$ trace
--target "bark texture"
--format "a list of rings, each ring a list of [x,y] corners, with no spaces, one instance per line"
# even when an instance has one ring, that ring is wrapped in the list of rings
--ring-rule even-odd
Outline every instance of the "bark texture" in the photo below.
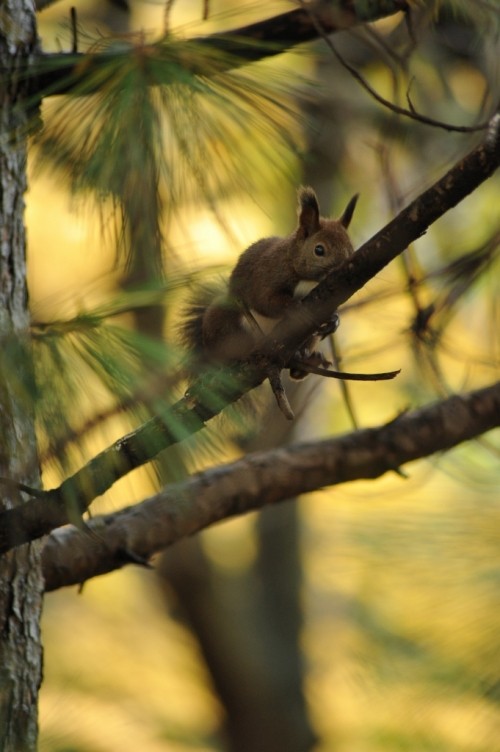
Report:
[[[377,478],[407,462],[443,451],[500,426],[500,381],[491,386],[462,395],[457,395],[403,415],[382,427],[360,430],[337,438],[252,454],[236,462],[195,475],[185,483],[169,486],[154,497],[113,514],[93,518],[88,525],[88,533],[71,528],[64,528],[51,534],[43,551],[43,567],[47,591],[82,582],[91,577],[117,569],[127,563],[144,562],[154,553],[221,520],[288,499],[295,495],[354,480]]]
[[[375,3],[368,0],[320,0],[320,2],[306,2],[303,6],[259,22],[206,36],[173,42],[168,36],[155,44],[143,47],[145,65],[149,58],[161,61],[164,54],[166,63],[172,63],[176,58],[185,70],[197,75],[212,76],[279,54],[299,44],[320,38],[322,34],[333,33],[408,10],[408,3],[404,0],[379,0]],[[101,89],[106,80],[105,72],[111,62],[126,61],[131,48],[116,52],[110,49],[104,53],[57,53],[41,55],[36,73],[30,77],[32,90],[50,95],[76,92],[82,95],[92,94]],[[157,84],[167,85],[171,83],[168,65],[156,67]]]
[[[485,139],[432,186],[408,205],[387,225],[368,241],[341,267],[326,277],[302,302],[301,306],[282,319],[259,349],[248,360],[229,369],[224,368],[195,383],[186,395],[161,416],[156,416],[100,453],[58,487],[49,491],[41,498],[33,498],[21,508],[0,513],[0,555],[15,546],[39,537],[68,522],[70,510],[83,513],[94,499],[106,491],[120,478],[132,470],[152,460],[163,450],[203,428],[206,422],[250,389],[260,384],[270,373],[270,367],[282,369],[291,361],[297,348],[326,321],[337,308],[394,259],[413,241],[422,236],[433,222],[471,193],[495,172],[500,162],[500,114],[492,118],[489,131]],[[235,377],[229,384],[228,373]]]
[[[33,380],[17,338],[28,324],[26,278],[24,211],[24,194],[26,187],[26,115],[22,107],[23,81],[18,70],[26,67],[36,44],[34,5],[27,0],[9,0],[3,4],[0,16],[0,64],[4,72],[0,86],[0,337],[2,352],[0,368],[0,474],[34,486],[38,483],[33,417],[29,402],[22,399],[25,389]],[[0,562],[0,752],[30,752],[37,747],[37,698],[42,672],[42,655],[39,624],[42,600],[42,581],[40,569],[40,543],[35,543],[10,551]],[[20,492],[6,490],[0,503],[3,509],[12,508],[21,502]]]

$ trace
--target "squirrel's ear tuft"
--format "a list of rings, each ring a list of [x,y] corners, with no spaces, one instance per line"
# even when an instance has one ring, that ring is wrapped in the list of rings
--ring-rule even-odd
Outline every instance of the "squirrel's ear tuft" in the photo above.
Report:
[[[347,229],[350,223],[360,194],[355,194],[350,200],[345,209],[343,213],[339,219],[339,222]]]
[[[305,238],[316,232],[320,227],[319,220],[320,216],[319,205],[315,191],[310,187],[301,187],[298,192],[299,208],[299,229]]]

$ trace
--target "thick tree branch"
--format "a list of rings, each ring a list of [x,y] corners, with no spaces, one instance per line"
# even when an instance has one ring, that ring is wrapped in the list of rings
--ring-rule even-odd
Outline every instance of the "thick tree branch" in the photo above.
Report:
[[[142,65],[147,65],[149,59],[155,61],[155,84],[172,84],[171,67],[177,61],[183,69],[196,75],[210,76],[281,53],[296,45],[318,38],[323,33],[331,33],[408,10],[407,0],[380,0],[376,3],[369,3],[364,0],[321,0],[307,4],[307,9],[299,8],[259,22],[227,31],[182,41],[167,39],[151,45],[135,46],[124,41],[100,53],[61,53],[41,55],[25,74],[31,81],[32,94],[42,96],[75,93],[79,95],[94,93],[106,85],[107,78],[115,74],[116,67],[126,63],[131,54],[141,54]],[[164,56],[166,65],[158,65]]]
[[[295,495],[357,479],[378,477],[404,463],[446,450],[500,425],[500,381],[492,386],[438,402],[402,416],[382,427],[361,430],[330,440],[300,444],[287,448],[252,454],[236,462],[197,474],[184,483],[168,487],[150,499],[112,514],[93,518],[88,524],[88,533],[69,527],[55,531],[49,536],[43,552],[43,569],[47,591],[82,582],[90,578],[119,568],[128,563],[149,559],[154,553],[182,538],[195,533],[221,520],[285,500]]]
[[[331,274],[307,296],[299,310],[285,319],[274,329],[272,346],[276,348],[279,341],[285,364],[292,357],[297,345],[297,337],[304,341],[313,329],[321,325],[337,309],[413,242],[422,236],[433,223],[461,201],[496,171],[500,163],[500,114],[496,114],[492,119],[485,139],[472,151],[450,169],[444,176],[407,206],[388,224],[359,248],[351,259]]]
[[[40,537],[83,513],[94,499],[105,492],[120,478],[153,459],[164,449],[199,430],[225,407],[262,382],[273,368],[285,368],[300,345],[325,321],[329,320],[333,312],[411,243],[422,235],[433,222],[473,191],[496,170],[500,161],[500,114],[493,119],[486,139],[431,187],[412,202],[392,221],[359,249],[349,261],[329,276],[313,290],[300,307],[278,325],[265,345],[246,362],[231,369],[224,369],[198,381],[187,396],[175,404],[166,414],[156,417],[107,448],[58,487],[47,492],[44,498],[34,498],[23,505],[0,513],[0,554],[13,547]]]

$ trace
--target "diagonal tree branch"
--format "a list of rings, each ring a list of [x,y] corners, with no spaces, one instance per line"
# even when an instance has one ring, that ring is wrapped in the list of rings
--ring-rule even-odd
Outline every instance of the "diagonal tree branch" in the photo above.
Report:
[[[104,493],[120,478],[153,459],[164,449],[198,431],[225,407],[262,382],[273,368],[284,368],[293,357],[296,350],[342,304],[406,248],[408,244],[419,238],[433,222],[468,195],[493,174],[500,162],[500,114],[493,118],[486,138],[430,188],[414,200],[394,219],[361,247],[350,260],[320,283],[294,311],[277,325],[267,342],[246,362],[229,369],[222,369],[198,381],[187,396],[180,400],[163,415],[156,417],[107,448],[59,486],[49,491],[41,498],[34,498],[23,505],[0,513],[0,555],[15,546],[36,539],[82,514],[96,497]]]
[[[274,329],[273,338],[281,343],[284,357],[290,359],[299,335],[305,340],[311,331],[311,321],[316,328],[329,318],[334,310],[345,302],[413,242],[422,236],[433,223],[461,201],[494,173],[500,164],[500,113],[492,117],[486,138],[473,150],[455,165],[438,181],[409,204],[388,224],[357,250],[353,257],[340,268],[331,274],[307,296],[301,307]]]
[[[184,70],[196,75],[212,76],[240,66],[279,54],[298,44],[316,39],[325,33],[332,33],[408,10],[407,0],[385,0],[370,4],[363,0],[321,0],[293,10],[249,25],[226,31],[179,41],[168,38],[154,44],[136,46],[123,40],[115,46],[111,45],[105,52],[41,54],[24,74],[30,79],[32,94],[41,96],[67,94],[73,92],[79,95],[94,93],[106,85],[106,81],[116,67],[126,63],[131,54],[140,54],[144,65],[150,60],[155,60],[155,82],[166,86],[171,83],[171,65],[179,62]],[[165,66],[157,65],[164,55]]]
[[[285,500],[295,495],[362,478],[376,478],[404,463],[446,450],[500,425],[500,381],[493,385],[464,395],[455,396],[403,415],[382,427],[360,430],[337,438],[252,454],[238,461],[197,474],[184,483],[167,487],[159,493],[143,502],[115,513],[91,519],[86,533],[75,528],[63,528],[50,534],[43,552],[43,568],[46,591],[83,582],[90,578],[119,568],[127,563],[145,561],[158,551],[221,520]]]

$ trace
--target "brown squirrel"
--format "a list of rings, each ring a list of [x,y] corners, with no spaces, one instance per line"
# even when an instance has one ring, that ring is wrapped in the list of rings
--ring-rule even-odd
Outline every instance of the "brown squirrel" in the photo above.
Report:
[[[312,187],[301,187],[298,193],[298,227],[288,237],[273,237],[260,239],[242,253],[230,276],[227,288],[224,292],[205,291],[206,300],[200,300],[189,308],[182,329],[183,340],[193,353],[209,361],[226,362],[241,360],[249,354],[297,301],[302,299],[330,272],[343,263],[354,251],[347,232],[358,197],[354,196],[339,219],[335,220],[321,217],[317,197]],[[339,317],[335,314],[301,349],[296,358],[306,365],[329,365],[322,355],[313,351],[320,339],[337,329]],[[293,366],[289,372],[294,379],[303,378],[308,372]]]

